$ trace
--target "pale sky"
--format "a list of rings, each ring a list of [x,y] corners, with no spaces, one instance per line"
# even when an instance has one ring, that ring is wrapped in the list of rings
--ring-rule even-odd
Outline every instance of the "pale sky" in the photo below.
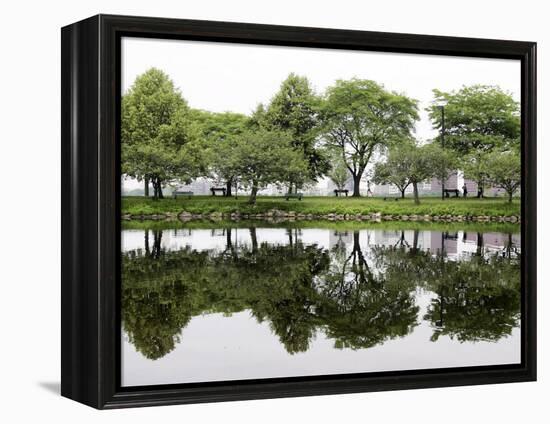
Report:
[[[317,93],[321,93],[336,80],[354,78],[371,79],[383,84],[386,89],[402,93],[419,100],[420,118],[416,125],[416,136],[422,141],[436,136],[425,110],[432,99],[432,89],[437,88],[446,91],[458,89],[463,85],[480,84],[498,85],[511,93],[516,100],[520,101],[520,60],[468,58],[356,51],[252,45],[191,41],[127,38],[122,39],[122,87],[125,92],[137,76],[153,66],[167,72],[191,107],[217,112],[229,111],[250,114],[258,103],[268,103],[290,71],[308,77]]]

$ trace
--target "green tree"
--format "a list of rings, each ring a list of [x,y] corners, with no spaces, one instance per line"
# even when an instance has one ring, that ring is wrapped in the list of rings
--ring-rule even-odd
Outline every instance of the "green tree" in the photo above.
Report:
[[[378,150],[383,150],[394,142],[410,136],[414,123],[418,119],[417,108],[417,102],[404,95],[389,91],[374,81],[357,79],[346,80],[338,80],[334,86],[328,87],[323,104],[324,134],[327,144],[338,149],[349,171],[353,175],[354,187],[353,196],[360,196],[360,181],[374,153]]]
[[[329,165],[327,159],[316,145],[316,141],[319,131],[319,118],[318,114],[320,99],[315,93],[307,77],[301,76],[291,73],[282,83],[278,92],[274,95],[265,111],[264,122],[268,129],[285,131],[290,134],[293,147],[302,153],[307,163],[308,171],[304,176],[307,180],[289,180],[289,192],[292,192],[293,185],[297,189],[306,182],[315,182],[328,171]]]
[[[290,135],[284,132],[261,129],[254,131],[247,131],[235,139],[234,147],[228,152],[232,155],[227,157],[228,164],[239,178],[240,183],[251,190],[249,202],[255,204],[258,191],[270,184],[281,184],[291,180],[295,181],[299,179],[301,175],[307,173],[307,164],[300,152],[293,148]]]
[[[475,150],[463,157],[462,166],[465,178],[470,179],[476,182],[478,187],[478,196],[479,198],[483,197],[484,189],[488,182],[488,166],[487,168],[488,153],[482,150]]]
[[[448,178],[452,175],[457,172],[458,160],[456,156],[456,152],[442,147],[438,143],[435,142],[425,145],[423,152],[429,157],[431,164],[432,176],[439,180],[442,186],[443,187]],[[445,195],[442,189],[442,200],[445,200]]]
[[[177,178],[187,180],[197,173],[201,165],[199,159],[201,149],[197,146],[198,142],[198,129],[189,117],[189,107],[165,72],[152,68],[137,77],[134,83],[122,98],[121,113],[121,151],[122,173],[145,182],[146,192],[150,181],[153,185],[155,198],[163,198],[162,187],[167,181]]]
[[[513,151],[507,152],[494,152],[489,155],[487,160],[488,178],[491,183],[497,187],[504,189],[508,195],[508,201],[512,203],[513,194],[520,188],[521,182],[521,162],[519,154]]]
[[[389,152],[384,162],[377,162],[374,168],[373,181],[376,184],[393,184],[398,188],[401,194],[401,198],[405,198],[405,191],[411,183],[410,179],[412,162],[410,153],[413,146],[408,142],[402,142],[389,149]]]
[[[520,123],[519,104],[513,98],[511,94],[504,91],[497,86],[481,85],[463,86],[459,91],[445,92],[438,90],[433,90],[434,96],[434,102],[428,109],[434,128],[441,129],[442,125],[442,114],[437,104],[442,101],[447,102],[444,109],[445,119],[445,145],[462,154],[467,154],[475,150],[491,151],[496,148],[507,149],[515,145],[519,145],[520,135]]]
[[[329,155],[331,159],[331,167],[327,174],[330,180],[334,183],[338,190],[343,190],[349,178],[349,172],[347,167],[345,163],[337,152],[335,153],[333,152]]]
[[[200,125],[202,137],[205,138],[210,151],[209,160],[210,169],[213,173],[215,178],[223,181],[226,186],[226,197],[231,196],[236,177],[234,169],[226,159],[230,155],[235,143],[235,139],[245,131],[249,118],[243,114],[230,112],[216,113],[200,110],[193,110],[192,115]]]
[[[404,189],[412,183],[414,200],[415,204],[420,204],[418,188],[418,184],[434,176],[434,151],[433,147],[429,145],[419,146],[415,143],[404,143],[391,149],[386,161],[375,167],[375,178],[378,183],[386,183],[390,182],[398,186],[404,197]]]

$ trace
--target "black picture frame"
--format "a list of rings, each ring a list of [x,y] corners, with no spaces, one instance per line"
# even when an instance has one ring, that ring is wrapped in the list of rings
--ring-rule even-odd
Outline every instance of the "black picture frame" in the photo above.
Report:
[[[64,396],[98,409],[329,394],[466,385],[532,381],[536,380],[536,64],[536,42],[525,42],[313,28],[107,15],[98,15],[62,28],[61,96],[62,188],[62,356],[61,392]],[[120,162],[119,123],[121,59],[120,43],[123,36],[255,44],[456,56],[516,59],[521,61],[521,125],[522,166],[521,241],[522,245],[521,284],[521,364],[512,366],[489,366],[271,379],[122,388],[120,384],[120,297]]]

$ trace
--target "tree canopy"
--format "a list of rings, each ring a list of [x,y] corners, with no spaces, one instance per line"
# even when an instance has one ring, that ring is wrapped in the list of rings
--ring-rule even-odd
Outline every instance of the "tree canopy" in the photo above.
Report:
[[[444,183],[453,172],[462,167],[465,177],[476,181],[482,196],[484,185],[493,184],[513,194],[519,187],[519,180],[514,173],[518,163],[520,132],[519,105],[510,94],[495,86],[475,85],[448,92],[434,90],[434,103],[427,109],[435,128],[442,128],[442,112],[436,103],[445,99],[445,146],[440,148],[441,134],[422,148],[412,142],[415,122],[419,119],[417,101],[397,92],[391,91],[375,81],[362,79],[338,80],[321,96],[317,95],[307,77],[290,73],[267,104],[261,104],[249,115],[230,112],[213,112],[190,108],[180,91],[163,71],[153,67],[137,77],[121,100],[121,161],[123,174],[144,182],[148,191],[149,182],[153,183],[155,199],[163,196],[162,187],[169,183],[188,183],[200,176],[225,185],[227,197],[235,186],[251,189],[250,201],[255,202],[258,191],[272,184],[288,187],[291,192],[326,176],[341,190],[350,177],[353,181],[353,196],[361,196],[360,184],[366,174],[373,171],[372,162],[379,154],[385,159],[375,165],[373,181],[378,184],[388,183],[397,186],[403,198],[405,191],[411,184],[418,203],[418,183],[433,177]],[[512,167],[505,176],[501,164],[504,160]],[[502,153],[506,155],[500,162],[492,153]]]
[[[240,185],[251,189],[250,202],[255,203],[258,191],[270,184],[282,184],[289,181],[298,181],[307,171],[307,163],[301,153],[293,148],[291,135],[285,132],[268,130],[261,128],[254,131],[246,131],[236,138],[225,158],[227,168],[232,170],[233,174],[238,176]]]
[[[444,113],[445,125],[445,146],[464,154],[470,153],[474,150],[491,151],[495,148],[505,150],[519,144],[520,128],[519,104],[513,99],[512,95],[495,86],[483,85],[463,86],[460,90],[448,92],[433,89],[434,97],[434,102],[428,109],[429,114],[435,128],[441,130],[442,124],[442,114],[437,104],[445,101]]]
[[[457,172],[457,168],[459,165],[459,161],[454,151],[441,147],[436,141],[425,146],[423,151],[428,157],[431,164],[432,175],[431,176],[436,178],[441,183],[442,187],[450,176]],[[441,195],[443,200],[445,197],[443,189]]]
[[[441,152],[433,144],[420,145],[416,142],[411,141],[394,146],[390,151],[385,161],[378,163],[375,167],[374,178],[377,183],[390,183],[396,185],[400,190],[404,198],[404,190],[411,184],[413,187],[414,200],[416,204],[420,204],[418,188],[418,184],[436,175],[437,162],[440,158]]]
[[[385,161],[377,162],[374,168],[373,181],[376,184],[392,184],[396,186],[400,192],[403,199],[405,196],[405,191],[411,183],[410,179],[412,163],[411,150],[414,147],[411,140],[407,140],[395,145],[390,148]]]
[[[397,140],[410,136],[414,127],[414,123],[418,118],[416,101],[404,95],[389,91],[374,81],[354,78],[350,80],[339,80],[332,86],[327,89],[322,109],[322,113],[324,124],[324,136],[328,145],[338,149],[349,171],[353,177],[354,185],[353,196],[360,196],[360,181],[375,152],[383,150]]]
[[[479,197],[483,196],[484,189],[488,182],[489,175],[488,158],[491,153],[481,150],[475,150],[464,156],[461,163],[465,178],[473,180],[477,183]]]
[[[489,155],[487,159],[488,179],[494,185],[505,190],[508,196],[508,201],[512,203],[513,194],[520,188],[521,182],[521,162],[519,154],[513,151],[507,152],[495,152]]]
[[[201,170],[204,166],[201,150],[197,145],[200,141],[198,125],[190,118],[188,105],[167,75],[158,69],[152,68],[137,78],[126,94],[122,95],[121,114],[121,135],[122,147],[121,152],[122,172],[140,181],[144,180],[153,182],[155,197],[162,197],[162,186],[168,181],[174,179],[187,180],[201,174]]]
[[[327,159],[317,145],[317,137],[319,133],[319,110],[321,99],[315,93],[307,77],[290,73],[286,79],[282,82],[278,92],[272,98],[265,111],[263,124],[269,129],[285,131],[290,135],[292,146],[303,154],[307,167],[306,181],[289,181],[290,186],[294,185],[296,189],[306,182],[315,182],[326,173],[329,167]]]
[[[230,112],[216,113],[194,109],[191,113],[193,118],[198,122],[200,126],[201,136],[204,140],[205,148],[208,148],[208,157],[209,171],[208,176],[220,181],[226,185],[226,196],[232,196],[232,188],[236,179],[235,170],[227,160],[227,158],[232,156],[232,149],[234,148],[237,137],[241,136],[249,124],[249,117],[243,114]]]

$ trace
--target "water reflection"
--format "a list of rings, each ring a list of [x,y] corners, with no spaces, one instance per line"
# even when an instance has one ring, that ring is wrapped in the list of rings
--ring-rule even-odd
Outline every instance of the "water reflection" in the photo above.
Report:
[[[520,313],[519,236],[511,233],[447,232],[436,231],[371,229],[343,231],[334,229],[262,228],[262,224],[248,228],[221,227],[212,229],[124,230],[123,238],[122,273],[122,313],[123,329],[130,342],[143,357],[153,360],[162,358],[178,346],[187,343],[181,332],[193,318],[219,313],[226,316],[248,310],[258,323],[267,323],[273,335],[290,355],[307,352],[318,334],[332,341],[333,349],[367,349],[397,339],[405,339],[422,323],[430,326],[432,344],[444,336],[461,343],[496,342],[510,335],[519,324]],[[428,298],[427,306],[421,311],[419,298]]]

